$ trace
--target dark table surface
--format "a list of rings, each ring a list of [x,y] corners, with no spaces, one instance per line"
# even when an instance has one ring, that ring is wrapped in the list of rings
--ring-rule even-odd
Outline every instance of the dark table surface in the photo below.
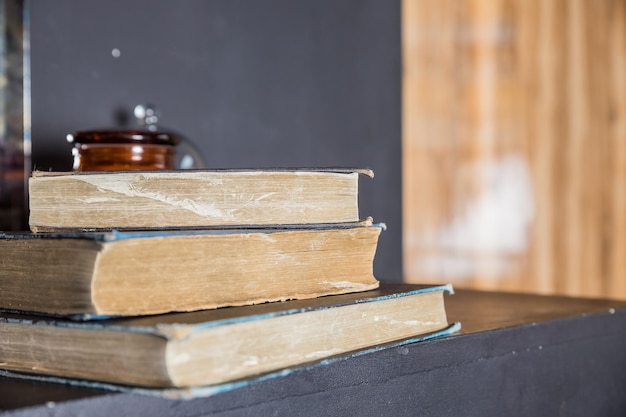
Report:
[[[314,367],[295,372],[285,377],[262,382],[211,397],[191,400],[175,400],[10,378],[0,377],[0,416],[60,415],[119,416],[128,415],[174,416],[315,415],[466,415],[578,415],[583,416],[626,415],[626,302],[621,301],[458,290],[455,294],[446,298],[449,320],[463,323],[461,332],[452,336],[384,350],[323,366]]]

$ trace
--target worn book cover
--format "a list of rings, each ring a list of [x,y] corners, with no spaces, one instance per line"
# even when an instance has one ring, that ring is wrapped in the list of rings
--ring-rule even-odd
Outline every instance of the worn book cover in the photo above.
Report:
[[[74,315],[90,318],[101,316],[127,316],[175,311],[189,311],[227,306],[307,298],[375,289],[379,284],[373,273],[373,265],[379,236],[384,226],[366,222],[348,225],[260,229],[224,229],[58,234],[44,233],[0,233],[0,309],[25,311],[59,315]]]
[[[82,172],[34,172],[29,180],[30,229],[34,231],[119,229],[128,228],[154,228],[291,224],[316,224],[360,221],[358,203],[358,181],[360,176],[373,176],[372,170],[351,168],[309,168],[273,169],[140,171]]]
[[[4,340],[0,347],[0,367],[6,371],[58,378],[71,382],[114,389],[129,389],[178,397],[207,395],[268,378],[284,375],[302,366],[315,366],[376,350],[446,334],[459,329],[458,324],[449,324],[446,313],[444,295],[453,291],[449,285],[425,286],[406,284],[384,284],[378,289],[360,293],[195,312],[89,322],[80,322],[4,313],[0,318],[0,332]]]

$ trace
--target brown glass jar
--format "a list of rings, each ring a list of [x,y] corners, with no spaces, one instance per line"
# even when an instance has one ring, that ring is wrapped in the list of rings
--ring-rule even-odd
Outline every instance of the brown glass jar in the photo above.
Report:
[[[174,134],[144,130],[95,130],[75,132],[67,135],[67,141],[75,145],[72,151],[73,157],[73,170],[78,171],[144,170],[175,169],[175,162],[176,146],[180,142],[180,138]]]

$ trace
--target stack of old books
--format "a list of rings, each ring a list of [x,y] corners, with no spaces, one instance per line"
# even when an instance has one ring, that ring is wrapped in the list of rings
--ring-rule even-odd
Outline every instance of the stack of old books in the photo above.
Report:
[[[452,290],[449,286],[380,285],[373,273],[373,261],[383,225],[358,216],[358,178],[373,175],[368,169],[269,169],[255,170],[149,171],[62,173],[35,172],[29,182],[31,232],[0,234],[0,357],[0,369],[135,387],[170,388],[214,387],[285,372],[293,367],[370,349],[433,337],[456,330],[447,322],[443,294]]]

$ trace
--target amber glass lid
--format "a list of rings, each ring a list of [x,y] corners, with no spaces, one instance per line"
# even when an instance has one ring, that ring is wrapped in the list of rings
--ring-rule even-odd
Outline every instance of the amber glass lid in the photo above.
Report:
[[[174,134],[155,131],[143,130],[123,130],[105,129],[103,130],[77,131],[67,135],[66,139],[69,143],[78,144],[152,144],[169,145],[173,146],[178,144],[181,138]]]

